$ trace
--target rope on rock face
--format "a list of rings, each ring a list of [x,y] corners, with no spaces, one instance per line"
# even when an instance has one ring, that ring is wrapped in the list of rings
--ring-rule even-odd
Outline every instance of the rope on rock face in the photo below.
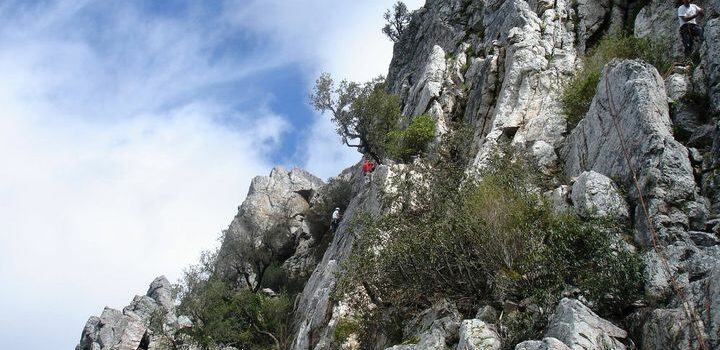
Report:
[[[672,286],[677,296],[680,300],[686,315],[689,319],[699,344],[700,350],[709,350],[704,336],[700,319],[696,312],[695,308],[690,304],[684,291],[674,276],[670,267],[667,257],[663,248],[659,243],[658,236],[653,224],[650,219],[643,192],[638,182],[636,172],[632,165],[630,157],[625,144],[624,137],[617,120],[616,110],[612,94],[609,89],[608,74],[604,75],[605,88],[609,101],[609,110],[613,124],[618,134],[621,147],[625,159],[632,176],[632,180],[638,193],[639,200],[652,240],[653,249],[660,258],[662,263],[662,268],[669,278]]]

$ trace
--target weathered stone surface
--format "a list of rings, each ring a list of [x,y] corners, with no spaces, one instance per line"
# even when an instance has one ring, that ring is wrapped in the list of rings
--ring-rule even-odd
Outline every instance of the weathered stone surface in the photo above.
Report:
[[[564,343],[574,350],[601,350],[609,348],[619,350],[627,349],[621,341],[627,337],[627,332],[621,329],[610,322],[601,318],[580,302],[574,299],[563,298],[556,308],[555,312],[552,316],[544,337],[551,337],[556,338]]]
[[[470,320],[463,320],[460,327],[459,336],[459,340],[456,350],[501,350],[501,340],[495,329],[493,327],[478,319],[472,319]]]
[[[665,86],[667,95],[671,102],[677,102],[689,92],[692,88],[691,84],[692,84],[686,67],[675,67],[673,73],[668,76],[665,80]]]
[[[682,310],[678,309],[657,309],[652,312],[648,320],[643,327],[643,342],[640,348],[642,350],[664,350],[668,349],[681,350],[686,350],[697,349],[697,347],[693,347],[689,330],[689,324]]]
[[[704,28],[705,32],[705,39],[702,52],[702,66],[705,73],[705,83],[710,100],[713,107],[713,111],[708,111],[715,115],[720,114],[720,18],[715,18],[708,21]]]
[[[609,24],[612,6],[614,2],[611,0],[577,0],[577,6],[578,28],[577,27],[578,37],[578,47],[580,52],[584,52],[591,38],[595,38],[599,31],[606,28]]]
[[[571,350],[570,348],[559,340],[555,338],[548,337],[543,339],[542,341],[527,341],[520,343],[516,345],[515,350]]]
[[[424,311],[408,322],[403,332],[405,339],[417,339],[417,343],[397,345],[387,349],[389,350],[441,350],[450,349],[450,345],[457,342],[460,327],[461,317],[454,304],[444,300],[435,304],[430,308]],[[462,348],[465,349],[475,349],[473,348]]]
[[[358,165],[343,171],[349,175],[348,181],[358,188],[364,189],[352,199],[345,212],[343,219],[337,229],[329,246],[307,282],[298,301],[295,322],[296,326],[294,339],[291,349],[303,350],[310,349],[327,349],[330,345],[334,328],[340,315],[333,312],[334,306],[330,299],[331,293],[335,285],[340,266],[350,255],[355,236],[350,232],[348,223],[352,221],[355,216],[362,212],[379,215],[381,208],[378,198],[379,190],[384,187],[389,173],[389,166],[381,165],[374,170],[372,183],[365,186]]]
[[[593,170],[609,177],[619,179],[621,186],[628,189],[634,212],[637,242],[648,246],[651,240],[645,217],[639,203],[631,168],[635,170],[646,201],[652,223],[660,238],[669,242],[682,236],[687,228],[700,221],[704,222],[707,211],[702,200],[698,198],[693,172],[686,148],[673,139],[664,84],[654,67],[641,61],[614,61],[605,68],[595,97],[588,113],[569,136],[562,154],[566,162],[565,170],[568,177],[574,177],[587,170]],[[630,161],[631,167],[626,164],[624,146]]]
[[[428,331],[421,334],[419,340],[416,344],[408,344],[398,345],[385,349],[388,350],[446,350],[450,349],[447,345],[445,341],[445,337],[441,330],[437,329],[433,329]]]
[[[581,216],[587,218],[593,217],[598,218],[605,218],[625,221],[629,219],[629,212],[627,204],[616,186],[610,178],[594,171],[585,171],[578,177],[573,185],[570,197],[577,212]]]
[[[94,316],[89,318],[82,333],[80,341],[75,350],[137,350],[144,338],[148,337],[150,345],[157,341],[148,335],[148,325],[152,317],[156,315],[164,316],[164,323],[174,328],[187,327],[187,318],[182,319],[182,325],[178,323],[178,319],[175,314],[175,308],[172,293],[172,286],[163,275],[153,280],[146,296],[136,296],[131,303],[121,311],[106,307],[99,318]]]
[[[683,57],[683,51],[679,36],[679,26],[677,16],[677,8],[672,1],[654,0],[641,9],[635,19],[634,28],[635,36],[643,38],[646,37],[661,41],[670,47],[670,52],[673,57],[679,59]]]
[[[453,344],[457,338],[461,320],[462,318],[455,305],[450,302],[444,300],[435,304],[430,308],[422,312],[405,326],[403,334],[405,338],[418,337],[425,333],[431,332],[438,329],[447,342]]]
[[[574,28],[571,20],[572,8],[567,1],[558,1],[532,9],[526,1],[515,0],[511,1],[487,1],[486,6],[485,24],[486,28],[485,46],[492,49],[475,72],[480,75],[472,79],[474,88],[481,88],[470,95],[464,117],[476,126],[475,144],[479,151],[474,162],[474,167],[483,168],[493,147],[500,143],[509,143],[531,147],[540,140],[553,147],[559,147],[566,129],[566,123],[559,102],[560,85],[574,73],[576,62],[576,50],[574,46]],[[503,82],[498,91],[496,86],[487,86],[492,82]]]
[[[309,208],[309,202],[314,194],[324,185],[323,181],[304,170],[297,168],[288,171],[280,167],[275,167],[268,176],[257,176],[252,181],[247,196],[227,230],[219,254],[219,268],[227,277],[237,279],[244,284],[244,279],[239,277],[236,269],[231,268],[237,258],[233,251],[238,244],[259,246],[274,225],[282,224],[280,234],[273,233],[271,243],[280,256],[275,257],[291,277],[301,277],[311,272],[317,262],[309,247],[316,242],[308,242],[314,236],[305,220],[305,213]]]

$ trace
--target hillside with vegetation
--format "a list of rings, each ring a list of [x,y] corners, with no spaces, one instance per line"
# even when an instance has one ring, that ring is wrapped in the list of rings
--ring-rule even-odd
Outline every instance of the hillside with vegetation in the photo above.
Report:
[[[122,311],[109,309],[88,321],[76,350],[134,349],[494,349],[536,350],[593,349],[716,349],[720,347],[720,92],[720,2],[696,1],[705,8],[703,41],[688,57],[683,54],[677,29],[676,5],[662,0],[427,0],[425,6],[411,13],[400,1],[387,10],[383,31],[394,44],[394,55],[386,76],[362,83],[321,74],[308,102],[331,119],[342,142],[376,164],[374,172],[365,174],[359,162],[326,182],[301,169],[274,168],[269,176],[257,176],[218,248],[187,269],[179,286],[160,278]],[[337,227],[330,227],[330,215],[337,207],[343,216]]]

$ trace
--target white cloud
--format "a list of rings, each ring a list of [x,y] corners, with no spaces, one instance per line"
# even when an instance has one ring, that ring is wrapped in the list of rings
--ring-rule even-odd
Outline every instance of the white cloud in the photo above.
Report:
[[[238,60],[212,60],[207,51],[227,35],[196,23],[150,19],[128,5],[116,4],[101,33],[89,33],[73,15],[99,3],[66,1],[27,7],[11,16],[6,2],[0,9],[0,127],[0,275],[0,308],[5,312],[0,321],[0,343],[7,347],[29,349],[71,348],[77,343],[87,316],[101,313],[103,304],[121,309],[136,294],[144,293],[151,280],[162,273],[177,281],[182,268],[196,260],[202,249],[215,247],[217,235],[230,222],[246,193],[252,176],[268,173],[267,152],[278,146],[290,124],[263,106],[239,112],[232,107],[239,101],[222,101],[201,97],[208,87],[261,72],[283,61],[241,56]]]

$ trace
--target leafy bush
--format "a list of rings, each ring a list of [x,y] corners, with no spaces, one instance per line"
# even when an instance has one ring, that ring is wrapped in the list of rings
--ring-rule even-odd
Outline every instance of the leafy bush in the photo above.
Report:
[[[473,312],[478,304],[496,304],[508,300],[520,301],[528,298],[547,308],[554,303],[568,285],[574,285],[605,314],[616,312],[632,302],[639,292],[642,284],[640,259],[633,253],[621,248],[618,238],[623,232],[621,227],[602,222],[583,221],[574,216],[556,215],[532,189],[538,186],[528,164],[508,149],[493,157],[487,171],[483,172],[481,181],[466,180],[460,185],[461,171],[446,163],[436,164],[432,167],[414,166],[410,169],[421,182],[411,180],[414,204],[404,206],[382,218],[364,216],[353,226],[357,237],[352,255],[345,266],[346,272],[338,288],[348,290],[361,284],[375,302],[398,309],[422,309],[441,297],[457,301],[468,312]]]
[[[332,113],[332,121],[336,126],[337,133],[341,136],[343,143],[350,147],[356,147],[360,153],[372,155],[376,162],[380,162],[385,155],[388,134],[394,129],[401,115],[401,101],[399,97],[388,93],[384,77],[379,77],[363,84],[343,80],[336,84],[328,73],[323,73],[317,80],[313,92],[310,97],[310,101],[314,108],[322,113],[328,111]]]
[[[610,35],[601,39],[595,48],[591,49],[583,59],[583,69],[565,86],[562,98],[564,112],[571,127],[576,125],[588,111],[598,85],[603,67],[614,58],[633,59],[642,59],[653,65],[662,73],[670,67],[671,62],[668,57],[668,46],[659,40],[629,36]]]
[[[414,118],[406,129],[395,129],[391,131],[388,137],[388,155],[395,159],[403,161],[409,161],[414,156],[424,151],[427,146],[434,138],[435,134],[436,122],[432,117],[425,115],[421,115]]]
[[[289,295],[281,293],[273,297],[260,293],[254,293],[246,288],[235,290],[219,279],[212,279],[205,282],[201,288],[190,291],[183,296],[178,312],[191,316],[193,320],[193,326],[185,332],[200,346],[205,349],[218,345],[232,346],[240,348],[251,349],[285,348],[287,340],[291,334],[292,310],[293,306],[292,299]]]
[[[346,340],[353,334],[360,336],[363,329],[360,321],[358,318],[351,316],[347,316],[340,318],[335,328],[334,334],[334,338],[337,343],[342,344]]]

